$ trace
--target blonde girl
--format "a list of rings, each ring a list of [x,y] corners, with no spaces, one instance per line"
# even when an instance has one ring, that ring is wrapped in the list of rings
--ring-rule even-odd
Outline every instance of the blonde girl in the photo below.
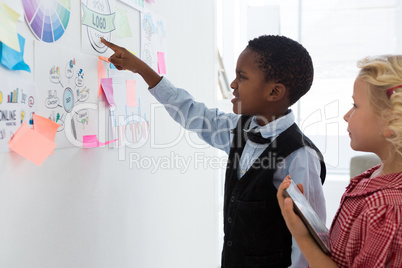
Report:
[[[283,197],[283,190],[289,187],[290,181],[289,175],[279,187],[277,196],[283,216],[290,231],[311,267],[377,267],[385,267],[398,268],[402,267],[402,56],[388,55],[363,59],[358,64],[360,71],[355,81],[353,91],[354,106],[345,114],[344,119],[348,124],[348,130],[352,149],[360,151],[376,153],[381,160],[381,164],[370,169],[360,175],[353,178],[342,197],[340,206],[330,228],[330,242],[331,256],[325,255],[317,246],[298,216],[294,213],[292,199]]]

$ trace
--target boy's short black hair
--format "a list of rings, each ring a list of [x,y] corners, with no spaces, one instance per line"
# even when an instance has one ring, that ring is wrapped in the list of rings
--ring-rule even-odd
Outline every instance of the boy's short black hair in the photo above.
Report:
[[[289,89],[289,107],[297,101],[306,93],[309,91],[313,81],[314,72],[312,60],[307,50],[299,43],[285,36],[269,35],[264,35],[249,41],[247,48],[258,54],[257,59],[260,69],[264,72],[266,81],[272,81],[283,84]]]

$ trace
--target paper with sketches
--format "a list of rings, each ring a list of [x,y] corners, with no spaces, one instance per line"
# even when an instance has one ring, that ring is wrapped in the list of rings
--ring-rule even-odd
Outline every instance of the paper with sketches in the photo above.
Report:
[[[89,0],[81,0],[81,16],[82,51],[88,54],[97,55],[107,53],[111,54],[112,53],[100,40],[101,37],[108,41],[113,42],[116,28],[115,23],[116,14],[115,11],[116,0],[99,0],[95,1]]]
[[[167,36],[165,27],[166,23],[161,17],[151,12],[141,13],[141,59],[147,63],[150,66],[157,72],[159,72],[159,66],[163,74],[166,74],[166,70],[165,59],[167,47]]]
[[[98,125],[97,100],[97,72],[95,67],[97,63],[97,57],[84,55],[79,52],[56,46],[54,44],[50,46],[40,42],[35,42],[35,54],[37,59],[41,59],[35,61],[35,79],[40,90],[37,96],[37,113],[42,116],[51,120],[60,125],[56,138],[57,148],[76,146],[82,146],[82,138],[84,135],[97,133]]]

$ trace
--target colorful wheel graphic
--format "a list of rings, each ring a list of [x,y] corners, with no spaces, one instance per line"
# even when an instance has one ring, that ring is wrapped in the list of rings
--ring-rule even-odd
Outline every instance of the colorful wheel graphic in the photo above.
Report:
[[[23,5],[25,13],[25,17],[32,31],[37,38],[45,42],[50,43],[57,41],[65,32],[69,23],[71,6],[70,5],[70,0],[22,0]]]

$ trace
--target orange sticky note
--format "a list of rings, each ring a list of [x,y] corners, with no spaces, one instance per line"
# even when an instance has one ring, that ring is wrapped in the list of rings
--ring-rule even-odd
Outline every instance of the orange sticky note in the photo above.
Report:
[[[60,126],[60,125],[47,118],[45,118],[34,113],[33,118],[33,122],[34,122],[33,126],[33,130],[48,139],[52,141],[54,141],[57,133],[57,131]],[[51,153],[53,154],[53,150]]]
[[[101,80],[102,78],[106,78],[106,74],[105,69],[104,67],[101,59],[99,59],[97,64],[98,74],[98,98],[102,95]]]
[[[52,141],[54,141],[57,133],[57,129],[61,126],[60,125],[47,118],[45,118],[36,114],[33,115],[33,120],[34,124],[33,127],[34,131],[38,132],[38,133]]]
[[[139,105],[138,104],[136,96],[136,81],[134,80],[126,80],[126,92],[127,102],[127,106],[131,107],[135,107]]]
[[[37,165],[40,166],[44,161],[51,153],[55,149],[56,143],[50,140],[40,134],[40,133],[30,129],[25,121],[17,131],[13,137],[9,142],[9,146],[10,150],[14,151]]]
[[[157,58],[158,62],[157,60],[158,70],[159,74],[166,74],[166,68],[164,54],[163,52],[157,52]]]
[[[109,58],[107,57],[102,56],[98,56],[100,60],[102,60],[106,62],[110,63]]]

